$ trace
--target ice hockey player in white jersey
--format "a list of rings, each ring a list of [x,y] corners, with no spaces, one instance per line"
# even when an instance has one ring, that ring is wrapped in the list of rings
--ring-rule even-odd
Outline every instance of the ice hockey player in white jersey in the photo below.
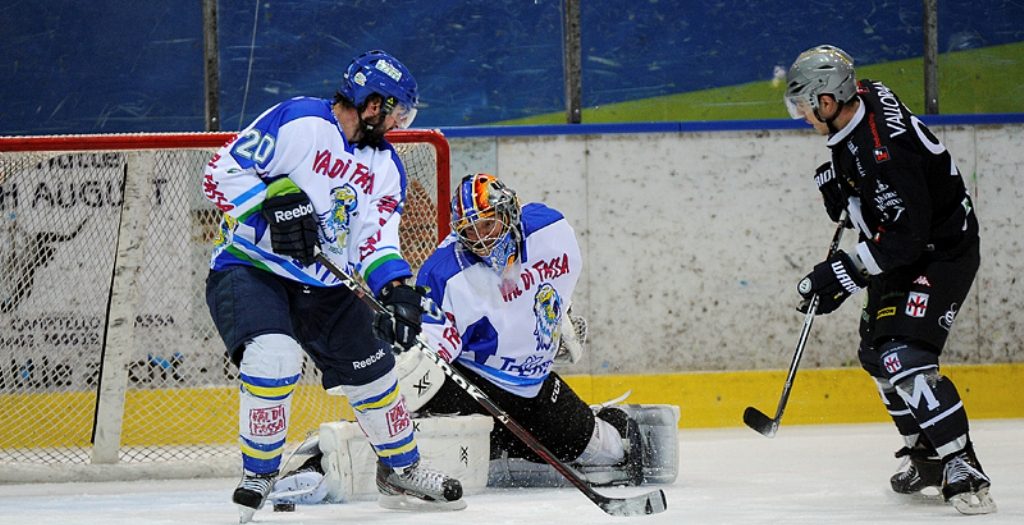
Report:
[[[582,267],[581,252],[573,229],[561,213],[541,203],[521,205],[514,191],[491,174],[475,174],[464,177],[454,192],[451,208],[452,232],[420,268],[416,282],[445,313],[443,319],[424,318],[423,335],[432,348],[564,462],[569,463],[592,483],[636,485],[647,482],[672,482],[676,477],[678,408],[661,405],[613,405],[590,408],[552,368],[557,362],[578,360],[585,340],[585,323],[580,316],[570,315],[570,304]],[[442,374],[430,371],[434,364],[412,350],[399,356],[400,382],[408,380],[411,407],[419,416],[489,414],[463,389]],[[545,462],[496,420],[490,435],[490,486],[559,486],[565,481]],[[274,491],[284,493],[318,486],[323,469],[315,455],[292,475],[284,476]],[[327,489],[303,498],[304,503],[319,501]],[[418,381],[430,373],[431,381]]]
[[[238,366],[241,385],[239,424],[243,477],[233,496],[245,523],[262,507],[278,473],[291,415],[291,397],[301,375],[304,350],[322,372],[324,389],[348,396],[361,428],[378,456],[377,481],[383,507],[404,508],[424,505],[457,509],[465,506],[459,481],[419,465],[417,442],[395,374],[393,348],[411,347],[420,331],[423,293],[405,282],[412,274],[399,249],[399,226],[406,189],[405,167],[384,136],[389,130],[410,126],[418,103],[417,83],[404,65],[384,51],[370,51],[353,59],[333,100],[297,97],[269,108],[215,154],[204,170],[204,194],[224,215],[212,257],[206,292],[210,312],[232,362]],[[393,315],[393,320],[374,319],[371,310],[315,259],[319,252],[347,271],[359,274]]]
[[[560,212],[538,202],[521,206],[515,192],[492,174],[465,175],[454,192],[451,208],[452,234],[426,261],[417,275],[417,284],[426,288],[431,299],[446,313],[442,320],[424,320],[424,334],[434,350],[539,439],[560,460],[573,465],[596,484],[642,484],[645,480],[645,467],[651,466],[652,451],[638,420],[645,408],[634,405],[614,405],[592,410],[553,369],[556,359],[576,360],[582,337],[582,317],[570,315],[570,307],[583,262],[574,230]],[[490,479],[491,484],[534,485],[528,463],[546,467],[545,462],[496,420],[491,436],[491,457],[507,459],[503,480],[500,473]],[[488,413],[454,381],[447,379],[437,392],[417,410],[422,414],[484,414]],[[492,461],[492,472],[503,467]]]

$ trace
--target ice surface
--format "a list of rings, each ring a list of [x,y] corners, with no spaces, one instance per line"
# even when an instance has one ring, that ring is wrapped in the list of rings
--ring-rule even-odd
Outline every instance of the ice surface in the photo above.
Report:
[[[888,479],[899,464],[891,455],[902,444],[891,424],[810,426],[782,426],[773,440],[745,428],[686,430],[680,432],[680,476],[674,485],[664,486],[669,508],[664,514],[632,518],[608,517],[575,489],[492,490],[468,497],[468,509],[459,513],[410,514],[381,510],[375,502],[299,507],[295,513],[272,513],[269,506],[256,514],[254,523],[291,524],[414,524],[418,525],[485,524],[518,525],[627,523],[648,524],[921,524],[948,523],[979,524],[1024,524],[1024,419],[973,421],[972,435],[979,458],[993,481],[992,494],[1000,509],[997,514],[975,517],[962,516],[940,500],[897,496],[888,489]],[[134,482],[0,485],[0,524],[53,525],[209,525],[237,524],[237,513],[229,498],[237,479],[208,479]],[[647,491],[649,487],[601,489],[602,493],[618,496],[632,495]]]

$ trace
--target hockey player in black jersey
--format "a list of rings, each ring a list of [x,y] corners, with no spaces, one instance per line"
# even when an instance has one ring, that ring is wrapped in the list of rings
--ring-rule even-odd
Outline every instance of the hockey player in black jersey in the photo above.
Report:
[[[964,514],[989,513],[997,509],[989,494],[990,480],[979,463],[970,438],[966,411],[954,383],[939,372],[939,358],[952,325],[971,287],[980,262],[978,224],[970,196],[949,151],[885,84],[874,80],[856,80],[852,57],[837,47],[821,45],[801,53],[788,71],[785,102],[794,119],[803,119],[826,137],[832,160],[818,168],[815,179],[830,217],[836,222],[847,209],[850,227],[859,230],[859,241],[849,253],[841,250],[817,265],[797,284],[804,313],[814,294],[821,298],[816,314],[829,314],[851,295],[867,287],[867,299],[861,315],[859,360],[879,386],[880,394],[906,445],[896,456],[909,458],[908,467],[891,477],[893,491],[911,494],[929,486],[941,487],[942,496]]]

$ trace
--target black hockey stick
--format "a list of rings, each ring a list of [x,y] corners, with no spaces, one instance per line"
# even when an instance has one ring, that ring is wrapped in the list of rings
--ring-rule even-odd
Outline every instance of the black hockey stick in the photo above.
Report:
[[[802,329],[775,414],[774,418],[770,418],[765,414],[752,406],[748,406],[743,413],[743,420],[746,425],[763,435],[770,438],[774,437],[779,427],[790,394],[797,369],[821,298],[816,293],[809,301]],[[838,250],[848,216],[845,209],[840,217],[839,224],[833,237],[827,257],[832,257]]]
[[[663,491],[659,489],[642,495],[629,498],[611,498],[598,493],[574,470],[556,457],[526,429],[496,404],[483,392],[439,356],[420,338],[415,347],[439,366],[452,380],[533,451],[557,471],[607,514],[615,516],[635,516],[660,513],[666,510],[667,504]],[[374,312],[391,316],[390,312],[360,284],[330,261],[323,253],[318,252],[315,260],[325,267],[348,288],[365,302]]]

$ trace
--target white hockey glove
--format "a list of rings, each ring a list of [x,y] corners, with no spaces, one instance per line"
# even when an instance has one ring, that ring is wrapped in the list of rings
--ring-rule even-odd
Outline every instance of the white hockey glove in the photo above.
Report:
[[[576,316],[572,315],[571,304],[561,321],[559,346],[554,358],[554,362],[558,364],[573,364],[577,362],[581,359],[587,339],[588,331],[588,325],[586,319],[581,316]]]

